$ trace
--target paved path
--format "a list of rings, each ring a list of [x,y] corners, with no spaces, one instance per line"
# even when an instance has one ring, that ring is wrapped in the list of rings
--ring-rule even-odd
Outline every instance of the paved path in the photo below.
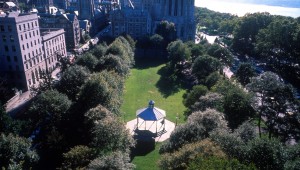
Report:
[[[164,126],[161,122],[161,120],[157,122],[155,121],[145,121],[141,119],[139,119],[139,126],[138,124],[139,130],[146,130],[152,132],[154,135],[156,132],[156,122],[157,124],[157,132],[161,132],[155,139],[156,142],[160,142],[164,141],[169,138],[172,132],[175,128],[175,124],[174,123],[170,121],[165,119],[165,131],[163,131]],[[137,119],[135,119],[128,122],[127,122],[126,126],[130,131],[131,135],[136,135],[135,130],[137,126]]]

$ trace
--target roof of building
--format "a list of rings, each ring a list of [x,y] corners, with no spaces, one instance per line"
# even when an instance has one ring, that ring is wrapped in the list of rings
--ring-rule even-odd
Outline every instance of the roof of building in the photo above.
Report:
[[[6,4],[10,7],[16,7],[16,4],[12,2],[6,2]]]
[[[154,107],[154,101],[151,100],[149,103],[149,106],[145,108],[140,109],[136,111],[136,116],[144,120],[149,121],[156,121],[161,119],[165,117],[166,117],[166,112],[163,110],[156,107]]]

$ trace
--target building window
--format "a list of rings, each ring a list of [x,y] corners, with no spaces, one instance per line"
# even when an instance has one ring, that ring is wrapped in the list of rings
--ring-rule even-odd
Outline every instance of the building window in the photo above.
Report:
[[[34,27],[33,22],[31,23],[32,25],[32,29]]]
[[[21,25],[19,25],[19,31],[21,31]]]
[[[39,35],[38,29],[36,32],[37,35]]]
[[[23,24],[24,31],[26,29],[25,24]]]
[[[13,44],[12,49],[13,50],[11,51],[16,52],[16,48]]]
[[[29,44],[27,42],[27,47],[29,50]]]
[[[22,48],[24,51],[25,49],[25,47],[23,43]]]
[[[35,26],[37,26],[37,21],[35,21]]]
[[[28,64],[26,62],[26,69],[28,69]]]
[[[30,29],[30,25],[31,24],[27,23],[28,29]]]
[[[10,56],[7,56],[7,61],[10,62],[11,61]]]
[[[8,46],[5,46],[5,51],[8,52],[9,51]]]
[[[26,54],[25,53],[24,58],[26,61],[27,59]]]
[[[16,65],[16,71],[19,71],[20,70],[18,65]]]
[[[13,31],[12,30],[12,28],[9,24],[8,27],[9,32]]]
[[[10,41],[13,42],[14,42],[14,38],[11,34],[10,36]]]
[[[0,25],[0,31],[3,32],[4,32],[4,26],[2,25]]]
[[[25,39],[27,39],[27,34],[25,32]]]
[[[14,56],[14,61],[17,62],[18,62],[18,60],[17,56]]]
[[[21,37],[21,40],[23,40],[23,35],[19,36]]]
[[[31,39],[31,32],[29,32],[29,36]]]
[[[6,36],[4,35],[2,35],[2,38],[3,42],[6,42]]]

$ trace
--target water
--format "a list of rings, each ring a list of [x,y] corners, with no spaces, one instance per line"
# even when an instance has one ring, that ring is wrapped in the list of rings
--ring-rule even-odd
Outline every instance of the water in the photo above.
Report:
[[[300,1],[298,0],[195,0],[195,6],[200,7],[205,7],[211,10],[212,10],[225,13],[229,13],[234,14],[239,16],[243,16],[247,13],[264,12],[268,12],[273,15],[291,16],[292,17],[297,18],[295,17],[300,17]]]

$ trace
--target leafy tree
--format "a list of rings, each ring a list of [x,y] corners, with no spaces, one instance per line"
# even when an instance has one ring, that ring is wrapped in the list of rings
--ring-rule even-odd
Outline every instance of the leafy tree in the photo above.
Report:
[[[88,122],[93,122],[93,124],[91,130],[92,140],[91,145],[97,149],[98,151],[105,152],[109,152],[118,150],[120,151],[129,153],[129,148],[134,146],[134,142],[131,136],[125,127],[121,120],[120,120],[113,114],[104,109],[100,106],[97,107],[93,109],[92,109],[85,114],[86,120]]]
[[[162,145],[159,152],[161,153],[172,152],[179,149],[180,148],[184,145],[190,143],[204,139],[209,137],[211,132],[212,132],[219,129],[227,129],[227,123],[225,119],[224,121],[224,117],[223,113],[221,113],[215,110],[209,109],[205,110],[207,111],[202,112],[198,111],[191,114],[188,118],[188,120],[186,124],[178,126],[177,127],[172,133],[168,141]]]
[[[228,122],[228,126],[233,129],[237,128],[240,125],[245,121],[253,117],[254,117],[255,113],[251,105],[251,96],[242,90],[237,88],[229,90],[224,97],[224,113]]]
[[[268,128],[269,132],[269,137],[270,139],[272,134],[279,135],[285,139],[289,138],[290,135],[295,136],[299,136],[299,132],[295,131],[292,127],[297,127],[297,123],[298,116],[299,104],[295,100],[294,96],[293,91],[290,86],[286,85],[279,76],[274,73],[270,72],[266,72],[256,77],[251,79],[251,82],[247,86],[248,89],[255,93],[253,105],[259,114],[259,121],[258,123],[260,136],[261,134],[260,126],[261,124],[261,120],[263,117],[266,118],[266,124]]]
[[[159,25],[158,23],[156,30],[155,29],[156,34],[158,34],[162,36],[167,43],[165,44],[167,44],[175,40],[176,40],[177,36],[176,27],[174,23],[166,21],[161,21]]]
[[[216,109],[218,111],[223,112],[224,108],[223,109],[224,101],[224,96],[220,95],[222,94],[209,92],[205,95],[200,97],[191,107],[191,111],[194,112],[198,110],[200,111],[204,111],[209,108],[212,109]]]
[[[76,64],[80,65],[84,67],[87,67],[90,71],[94,71],[95,68],[98,62],[98,60],[95,56],[90,53],[86,53],[77,58],[76,63]]]
[[[39,85],[37,86],[31,86],[30,88],[30,92],[32,96],[35,96],[39,94],[48,90],[50,90],[54,89],[55,84],[53,80],[54,80],[54,79],[51,74],[52,73],[47,70],[39,70]]]
[[[193,86],[192,90],[189,92],[184,94],[184,98],[183,103],[186,107],[189,107],[193,105],[200,97],[205,95],[208,91],[207,87],[203,85],[195,85],[197,86]]]
[[[95,107],[99,104],[100,104],[107,108],[111,111],[116,114],[119,114],[119,110],[122,102],[121,98],[123,93],[123,80],[120,76],[113,72],[102,71],[102,72],[91,75],[90,79],[83,85],[79,95],[79,101],[84,109],[87,110],[91,108]]]
[[[203,55],[205,56],[201,56],[197,57],[192,66],[192,72],[198,79],[200,81],[204,79],[210,74],[214,72],[219,70],[221,68],[221,64],[217,59],[207,55]]]
[[[63,154],[63,161],[61,169],[84,169],[88,166],[90,162],[96,158],[96,153],[95,149],[87,147],[87,146],[80,145],[72,148],[71,149],[71,150],[66,153]]]
[[[233,134],[243,141],[243,142],[247,143],[247,142],[256,138],[257,136],[256,127],[253,123],[249,121],[245,121],[244,123],[240,125],[237,129],[235,129]]]
[[[211,156],[215,156],[219,158],[225,158],[226,156],[223,152],[220,147],[210,140],[209,139],[205,139],[198,142],[193,143],[185,145],[177,151],[170,153],[163,154],[158,162],[160,169],[171,169],[175,170],[177,169],[179,170],[188,168],[191,162],[192,162],[199,157],[204,158],[210,157]]]
[[[240,21],[237,25],[237,27],[234,32],[234,37],[232,47],[235,50],[239,52],[248,54],[252,54],[254,48],[253,44],[256,42],[256,35],[258,34],[259,30],[267,27],[272,21],[272,16],[268,13],[256,13],[252,14],[247,14],[243,17],[242,17]]]
[[[288,148],[286,150],[287,159],[285,160],[287,160],[284,165],[284,169],[288,170],[289,169],[294,170],[299,169],[300,165],[299,163],[300,159],[300,145],[299,143],[291,146],[288,146]]]
[[[32,145],[30,140],[22,137],[12,135],[12,134],[7,135],[1,134],[0,139],[0,167],[4,168],[5,169],[28,169],[32,168],[39,159],[39,157],[36,152],[36,151],[31,148]]]
[[[256,170],[256,168],[253,164],[247,165],[241,163],[236,159],[228,159],[212,156],[210,157],[205,158],[201,157],[198,157],[190,163],[190,166],[186,169],[190,170],[209,169],[224,169],[228,170],[235,169],[252,170]]]
[[[4,106],[3,106],[0,101],[0,133],[7,134],[11,133],[14,134],[19,134],[21,130],[22,126],[22,122],[18,120],[14,120],[8,113],[6,113]]]
[[[67,95],[68,97],[74,101],[75,101],[82,85],[86,82],[88,78],[90,73],[88,69],[84,67],[77,65],[75,65],[70,67],[62,74],[61,79],[58,84],[58,90],[63,93]]]
[[[246,84],[250,83],[250,80],[251,78],[256,76],[255,70],[251,64],[249,63],[241,63],[238,68],[235,75],[240,83],[245,86]]]
[[[231,66],[233,61],[233,58],[231,54],[228,49],[224,48],[217,44],[212,44],[214,45],[211,45],[207,51],[207,54],[218,59],[221,63]]]
[[[244,148],[245,154],[244,162],[249,163],[254,163],[258,169],[283,169],[285,161],[285,154],[286,154],[284,146],[278,141],[273,139],[272,140],[268,140],[259,138],[255,138],[257,139],[252,140],[247,144],[245,150]]]
[[[220,72],[214,72],[210,74],[206,77],[205,81],[205,85],[210,89],[215,85],[216,85],[218,81],[222,78],[220,74],[218,73]]]
[[[192,59],[193,60],[199,56],[204,55],[204,46],[200,44],[195,44],[195,42],[191,41],[184,43],[189,47],[191,51],[191,55]]]
[[[177,40],[177,41],[172,42],[168,45],[167,50],[169,55],[168,57],[172,66],[175,67],[181,62],[183,62],[189,59],[191,55],[190,49],[189,49],[187,45],[184,44],[181,40]]]
[[[60,151],[64,148],[65,142],[65,136],[63,132],[64,123],[66,119],[70,116],[67,113],[72,103],[66,95],[62,94],[55,90],[50,90],[44,92],[37,96],[30,106],[29,110],[27,114],[31,123],[33,134],[34,142],[38,147],[36,148],[44,150],[50,156],[50,150],[53,152]]]
[[[106,53],[108,46],[107,48],[107,44],[103,43],[104,44],[99,44],[94,47],[91,53],[98,59],[102,58]]]
[[[130,68],[128,64],[124,63],[124,60],[118,56],[112,55],[113,54],[109,54],[101,58],[97,67],[97,69],[101,70],[114,71],[123,77],[127,77],[128,76],[130,72]]]
[[[156,49],[159,49],[163,48],[164,44],[164,39],[161,35],[157,34],[154,34],[154,35],[150,37],[151,46]]]
[[[135,166],[131,163],[130,162],[130,158],[128,154],[123,152],[117,151],[115,152],[113,152],[107,155],[104,155],[94,160],[89,164],[88,169],[101,169],[106,170],[110,169],[115,170],[130,170],[135,168]]]

